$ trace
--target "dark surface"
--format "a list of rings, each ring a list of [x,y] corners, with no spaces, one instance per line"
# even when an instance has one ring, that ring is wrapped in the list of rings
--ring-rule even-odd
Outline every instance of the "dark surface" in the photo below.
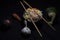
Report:
[[[33,7],[37,8],[43,11],[43,15],[45,19],[46,14],[45,10],[47,7],[50,7],[52,6],[55,7],[57,11],[56,13],[57,13],[56,19],[55,17],[54,23],[53,26],[55,27],[56,31],[54,31],[44,21],[41,20],[41,21],[36,22],[37,25],[41,32],[43,36],[42,39],[37,32],[34,27],[33,24],[28,22],[28,27],[32,30],[32,33],[30,35],[24,35],[21,33],[21,30],[25,26],[23,21],[24,21],[24,18],[22,16],[23,15],[24,9],[22,8],[21,4],[19,4],[19,2],[20,0],[2,0],[0,2],[1,5],[0,5],[0,29],[2,29],[2,30],[0,30],[0,40],[60,40],[60,13],[59,13],[59,5],[58,4],[60,3],[54,0],[51,1],[51,0],[47,1],[47,0],[42,0],[41,2],[40,0],[26,0]],[[16,12],[21,18],[22,20],[21,22],[16,19],[12,16],[12,13]],[[4,19],[9,19],[11,21],[11,24],[8,27],[6,25],[3,25],[3,23],[2,23]],[[23,1],[21,0],[21,1]],[[17,2],[17,1],[19,1]],[[27,7],[27,6],[25,5]],[[7,28],[6,27],[7,27]],[[5,28],[5,29],[4,29]]]

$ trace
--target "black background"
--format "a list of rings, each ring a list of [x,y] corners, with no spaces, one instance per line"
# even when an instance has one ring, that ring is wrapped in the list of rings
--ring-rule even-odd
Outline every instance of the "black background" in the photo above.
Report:
[[[3,20],[8,19],[11,21],[11,24],[9,25],[9,28],[7,30],[4,30],[4,31],[0,30],[0,40],[60,40],[60,13],[59,13],[59,2],[55,0],[26,0],[32,7],[40,9],[41,11],[43,11],[43,16],[44,16],[44,18],[46,18],[46,11],[45,11],[46,8],[48,8],[48,7],[55,7],[57,11],[56,13],[57,14],[55,20],[54,20],[54,24],[53,25],[55,27],[56,31],[53,31],[44,21],[41,20],[41,21],[36,22],[36,23],[39,29],[39,28],[43,36],[42,39],[37,32],[34,27],[33,24],[28,22],[28,26],[31,29],[32,32],[31,35],[26,35],[26,36],[24,36],[21,34],[21,29],[25,26],[23,21],[24,21],[24,18],[22,16],[24,12],[24,10],[20,3],[18,2],[23,0],[0,0],[0,27],[2,27],[1,25],[2,25]],[[22,21],[21,22],[14,18],[12,15],[14,12],[17,13],[21,17]],[[27,6],[25,4],[26,8],[28,8],[28,6]],[[4,26],[4,25],[3,25]],[[1,29],[1,28],[0,29]]]

